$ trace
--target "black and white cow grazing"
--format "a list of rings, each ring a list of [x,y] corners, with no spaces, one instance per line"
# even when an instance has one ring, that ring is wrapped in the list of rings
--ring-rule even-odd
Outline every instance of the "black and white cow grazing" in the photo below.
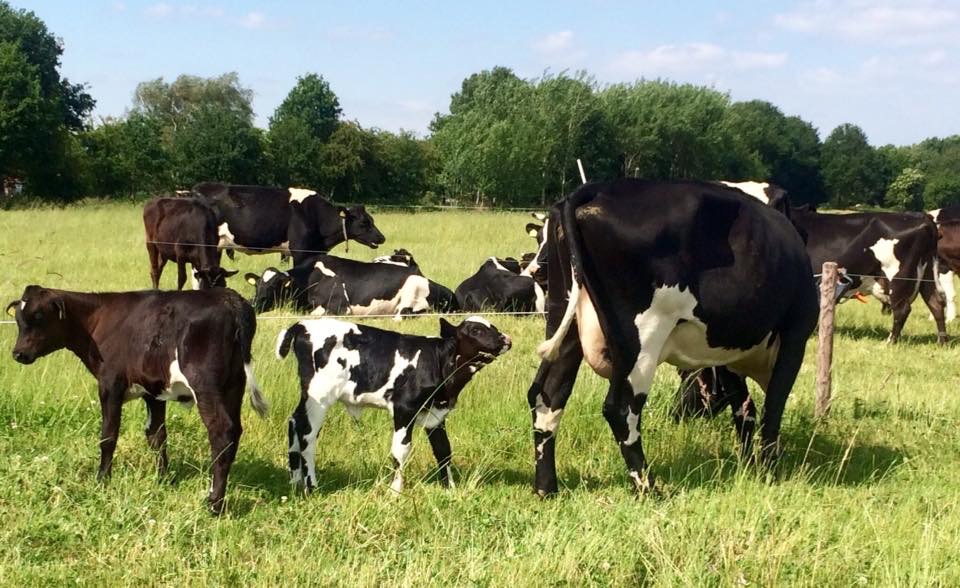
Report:
[[[329,319],[300,321],[279,335],[277,355],[284,359],[292,347],[298,362],[302,398],[289,421],[289,464],[292,482],[296,485],[304,484],[309,492],[317,483],[315,467],[318,434],[328,411],[335,402],[340,402],[356,418],[362,408],[370,407],[386,409],[393,417],[393,438],[391,451],[396,469],[391,490],[400,494],[403,487],[402,469],[410,451],[413,431],[419,425],[425,429],[438,464],[441,483],[454,486],[450,470],[451,450],[445,427],[445,418],[454,409],[461,391],[477,372],[511,347],[511,340],[482,317],[469,317],[457,327],[440,318],[440,338],[415,336]]]
[[[430,307],[430,282],[411,267],[389,264],[364,262],[320,254],[285,272],[270,267],[261,277],[251,273],[244,276],[256,289],[253,304],[258,313],[268,311],[288,298],[292,300],[297,308],[318,316],[329,315],[394,315],[398,321],[402,315],[426,312]]]
[[[758,382],[766,393],[761,429],[765,459],[776,457],[783,409],[803,359],[805,343],[817,320],[818,306],[810,262],[801,237],[786,217],[738,190],[706,182],[619,180],[585,185],[552,208],[546,238],[549,287],[547,329],[548,339],[537,348],[544,359],[527,394],[533,425],[536,466],[535,488],[541,496],[556,492],[555,437],[582,358],[611,384],[602,410],[619,446],[630,476],[639,490],[651,489],[653,483],[642,448],[640,422],[657,364],[665,361],[687,370],[723,365]]]
[[[178,267],[178,290],[183,288],[186,281],[186,264],[191,263],[194,280],[194,288],[226,287],[226,277],[234,275],[237,271],[228,271],[220,266],[220,253],[217,249],[218,240],[216,218],[213,211],[199,200],[191,198],[155,198],[144,204],[143,215],[152,286],[158,288],[163,269],[167,261],[174,261]]]
[[[475,274],[463,281],[455,290],[455,296],[459,308],[465,311],[476,311],[487,309],[504,312],[542,312],[545,307],[545,295],[543,289],[532,276],[536,268],[533,263],[521,271],[519,262],[513,259],[501,260],[492,256],[482,264]]]
[[[20,299],[7,306],[7,313],[14,312],[19,330],[12,357],[23,365],[63,348],[71,350],[97,379],[102,413],[98,480],[109,476],[119,433],[122,404],[141,397],[147,408],[146,438],[150,447],[158,452],[158,470],[162,476],[167,468],[165,413],[167,400],[196,405],[207,429],[213,464],[213,479],[208,499],[210,509],[216,514],[222,513],[228,473],[235,458],[241,433],[241,406],[245,386],[250,389],[250,404],[263,417],[268,407],[255,382],[252,368],[251,347],[256,328],[255,312],[236,292],[221,288],[188,292],[156,291],[113,293],[81,293],[27,286]]]
[[[299,188],[282,188],[262,186],[233,185],[204,182],[193,187],[193,191],[218,211],[218,231],[220,248],[226,249],[229,257],[235,248],[248,253],[287,252],[291,254],[296,265],[317,252],[327,252],[338,244],[352,239],[373,249],[386,241],[363,206],[349,207],[335,206],[311,190]]]
[[[937,258],[937,227],[928,216],[918,213],[894,213],[874,212],[843,214],[827,214],[799,208],[793,209],[791,219],[806,238],[806,245],[813,266],[819,270],[824,262],[835,261],[853,281],[847,295],[871,294],[891,307],[893,314],[893,325],[888,341],[896,342],[911,311],[911,304],[919,292],[933,315],[938,328],[938,340],[942,343],[946,341],[943,293],[934,279],[939,265]]]

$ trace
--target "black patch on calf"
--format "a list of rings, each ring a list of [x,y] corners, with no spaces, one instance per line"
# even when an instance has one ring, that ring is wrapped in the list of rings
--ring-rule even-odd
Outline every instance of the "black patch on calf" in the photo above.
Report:
[[[324,342],[323,346],[314,352],[314,366],[316,370],[323,369],[327,364],[330,358],[332,352],[337,343],[337,338],[334,336],[329,336]]]

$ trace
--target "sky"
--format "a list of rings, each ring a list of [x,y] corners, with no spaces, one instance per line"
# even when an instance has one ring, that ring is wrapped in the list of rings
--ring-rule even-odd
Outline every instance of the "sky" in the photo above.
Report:
[[[266,127],[269,116],[302,74],[314,72],[329,80],[347,117],[366,127],[426,133],[434,113],[447,111],[450,97],[468,75],[502,64],[525,78],[584,69],[602,84],[660,78],[709,86],[729,94],[734,101],[761,99],[815,124],[824,139],[837,124],[852,123],[862,127],[872,144],[911,144],[928,137],[960,134],[960,0],[711,1],[705,0],[619,2],[611,0],[481,2],[433,1],[264,1],[7,0],[14,6],[34,11],[63,42],[62,73],[74,82],[86,82],[97,103],[96,116],[120,116],[130,107],[136,83],[159,77],[171,82],[181,73],[208,76],[237,71],[242,84],[253,89],[257,125]]]

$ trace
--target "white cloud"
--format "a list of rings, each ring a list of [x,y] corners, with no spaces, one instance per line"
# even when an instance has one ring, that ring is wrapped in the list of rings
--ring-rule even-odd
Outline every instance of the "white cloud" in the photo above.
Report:
[[[146,7],[145,12],[148,16],[155,17],[165,17],[170,15],[174,12],[174,8],[172,5],[165,2],[160,2]]]
[[[713,70],[724,69],[745,70],[779,68],[787,62],[787,55],[783,53],[750,52],[731,50],[711,43],[688,43],[681,45],[662,45],[647,51],[630,51],[624,52],[615,57],[608,67],[615,74],[634,77],[663,75],[706,71],[708,76],[716,76]]]
[[[547,55],[553,55],[566,52],[572,49],[573,43],[573,32],[568,30],[564,30],[551,33],[539,38],[533,42],[532,46],[537,52]]]
[[[239,22],[240,26],[250,29],[263,29],[267,23],[266,17],[263,12],[256,11],[252,11],[240,18]]]
[[[947,0],[846,0],[834,1],[817,0],[800,5],[796,10],[775,15],[774,22],[780,28],[799,33],[831,35],[854,41],[906,44],[920,44],[941,41],[948,37],[956,38],[960,21],[960,7]]]

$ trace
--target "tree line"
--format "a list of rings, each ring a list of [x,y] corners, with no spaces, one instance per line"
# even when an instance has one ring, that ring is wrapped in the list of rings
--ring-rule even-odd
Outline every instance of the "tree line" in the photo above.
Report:
[[[0,174],[8,191],[22,186],[26,198],[63,202],[85,196],[122,197],[169,192],[203,180],[310,187],[337,201],[409,204],[450,202],[503,206],[544,206],[581,184],[576,159],[583,159],[591,180],[625,176],[659,179],[686,178],[771,181],[788,189],[794,201],[844,208],[859,205],[923,211],[960,201],[960,135],[928,139],[911,146],[873,146],[857,125],[841,124],[821,140],[817,129],[799,116],[787,116],[772,103],[757,100],[734,103],[726,93],[707,87],[655,79],[603,86],[583,71],[524,79],[502,66],[470,75],[451,97],[448,112],[435,114],[427,136],[369,128],[344,118],[339,100],[329,83],[315,72],[302,75],[262,129],[254,125],[253,94],[233,72],[210,78],[182,75],[170,82],[160,79],[143,81],[134,90],[132,104],[124,116],[92,120],[95,102],[85,87],[59,75],[62,44],[33,12],[16,9],[0,0]]]

